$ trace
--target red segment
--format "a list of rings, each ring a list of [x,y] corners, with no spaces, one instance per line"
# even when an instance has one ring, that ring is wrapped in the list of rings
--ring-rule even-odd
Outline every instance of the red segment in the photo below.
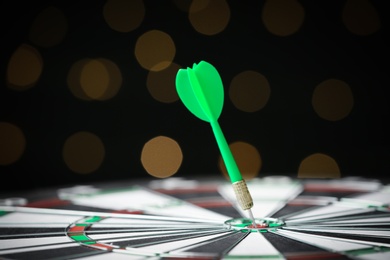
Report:
[[[97,243],[92,246],[90,247],[95,247],[102,250],[112,251],[115,247],[110,245],[98,243]]]
[[[256,226],[255,226],[252,224],[247,227],[249,228],[268,228],[269,227],[268,224],[264,223],[258,224],[256,222]]]
[[[70,201],[57,199],[51,199],[49,200],[45,200],[41,201],[31,202],[25,205],[25,207],[40,208],[52,208],[58,206],[69,205],[70,203]]]
[[[210,192],[214,192],[218,191],[218,187],[214,185],[209,185],[211,186],[206,186],[191,188],[187,188],[179,189],[181,188],[173,189],[154,189],[155,191],[160,192],[166,194],[174,194],[193,193],[199,193]]]
[[[205,208],[209,208],[224,207],[228,207],[233,205],[230,202],[224,201],[190,201],[191,200],[187,201],[195,205]]]
[[[127,210],[118,210],[114,211],[111,211],[111,213],[127,214],[144,214],[144,212],[140,210],[135,210],[131,211]]]
[[[86,226],[74,226],[70,228],[69,229],[67,233],[69,234],[67,235],[73,236],[84,235],[85,230]]]
[[[295,254],[297,255],[291,254],[286,254],[285,256],[287,260],[311,260],[330,259],[341,259],[339,260],[345,259],[345,257],[339,254],[335,253],[309,253],[307,254]]]

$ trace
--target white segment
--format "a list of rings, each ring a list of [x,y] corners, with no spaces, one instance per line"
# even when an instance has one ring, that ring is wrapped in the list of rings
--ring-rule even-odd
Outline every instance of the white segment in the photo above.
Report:
[[[378,204],[379,206],[385,204],[390,204],[390,192],[386,189],[379,191],[361,195],[350,198],[343,198],[343,200],[351,201],[352,203],[355,199],[358,202],[366,203],[370,204],[374,204],[374,205]]]
[[[7,214],[0,217],[0,227],[46,227],[50,228],[55,227],[60,227],[65,228],[70,224],[82,218],[76,215],[76,216],[71,215],[41,214],[32,213],[16,212],[11,213]]]
[[[282,230],[278,230],[273,233],[291,238],[298,241],[302,242],[322,248],[330,251],[337,252],[342,252],[350,250],[370,249],[373,246],[365,244],[356,242],[352,240],[347,239],[343,239],[332,237],[321,236],[310,234],[300,233],[292,231]]]
[[[88,196],[73,197],[71,202],[77,205],[90,206],[98,208],[102,208],[116,210],[141,210],[150,214],[170,216],[181,217],[187,217],[219,220],[223,221],[230,218],[228,216],[222,215],[175,198],[147,190],[140,187],[124,191],[122,190],[110,193],[102,193],[92,194]]]
[[[338,234],[360,235],[361,235],[377,237],[385,237],[390,238],[390,231],[388,230],[377,230],[375,229],[365,230],[353,228],[345,229],[336,229],[328,228],[308,227],[308,228],[300,226],[301,227],[284,227],[285,230],[307,231],[324,232]],[[390,246],[390,242],[386,244]]]
[[[35,246],[47,246],[62,243],[66,243],[68,244],[60,245],[56,245],[52,248],[57,248],[73,246],[77,245],[78,247],[78,244],[76,243],[68,237],[64,235],[64,236],[43,237],[10,239],[1,239],[0,242],[0,248],[1,250],[5,249],[16,249],[18,250],[14,252],[21,252],[24,250],[29,251],[33,251],[35,250],[28,247]],[[0,254],[5,254],[5,251],[1,251]],[[44,248],[39,248],[36,250],[41,250]]]
[[[315,209],[311,209],[294,215],[292,217],[287,219],[287,221],[304,221],[317,220],[324,219],[332,217],[337,217],[348,216],[353,214],[369,212],[373,211],[376,209],[368,208],[358,208],[353,205],[349,205],[342,203],[337,203],[331,205],[320,207]]]
[[[324,221],[320,223],[321,225],[324,224],[328,225],[332,224],[334,225],[338,225],[342,224],[346,226],[360,224],[370,224],[377,225],[382,223],[386,224],[390,223],[390,217],[370,217],[368,218],[364,218],[354,219],[352,218],[348,220],[340,220]]]
[[[214,239],[221,236],[225,235],[227,234],[222,232],[222,233],[193,238],[188,239],[184,239],[176,241],[163,243],[137,248],[125,248],[131,252],[138,252],[154,254],[159,254],[168,252],[174,254],[177,252],[184,250],[180,248],[186,247],[187,248],[192,246],[196,246],[199,243],[206,242],[207,240]]]
[[[106,259],[115,260],[145,260],[145,256],[139,256],[141,255],[135,256],[137,255],[130,254],[124,250],[115,250],[115,248],[113,253],[107,253],[89,256],[87,257],[79,257],[76,259],[81,260],[108,260]],[[146,259],[151,260],[157,260],[160,258],[149,258],[149,257]]]
[[[376,253],[364,254],[353,257],[356,259],[363,260],[389,260],[390,258],[390,252],[374,252]]]
[[[241,258],[247,257],[250,259],[255,259],[254,256],[259,256],[259,258],[274,259],[285,259],[283,255],[280,254],[264,236],[260,233],[255,232],[251,232],[230,251],[228,253],[226,257],[227,259],[231,259],[231,257],[238,257],[238,259],[243,259]]]

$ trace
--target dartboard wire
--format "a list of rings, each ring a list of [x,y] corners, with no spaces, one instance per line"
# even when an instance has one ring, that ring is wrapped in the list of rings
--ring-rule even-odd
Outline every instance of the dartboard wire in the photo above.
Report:
[[[331,236],[326,236],[324,235],[320,236],[312,234],[303,233],[291,231],[288,231],[284,229],[279,229],[275,231],[269,231],[275,234],[281,236],[318,247],[330,251],[332,251],[343,254],[355,255],[360,253],[369,254],[373,254],[386,252],[390,252],[390,247],[388,244],[369,241],[365,241],[357,240],[349,238],[342,238]],[[343,245],[338,247],[337,243],[341,243]],[[320,239],[321,243],[316,240]],[[326,243],[327,240],[330,243]]]
[[[135,237],[116,239],[94,239],[87,236],[82,237],[83,239],[78,238],[78,242],[83,245],[89,247],[101,249],[103,248],[106,250],[123,253],[125,252],[121,250],[130,250],[130,254],[143,255],[148,254],[143,247],[163,244],[175,242],[181,242],[184,240],[200,238],[202,239],[202,243],[207,240],[207,244],[215,239],[207,239],[208,237],[217,235],[219,237],[224,237],[231,233],[236,231],[226,230],[219,230],[207,233],[203,232],[199,232],[199,234],[194,234],[194,233],[174,238],[173,236],[166,236],[163,239],[162,236],[153,236],[152,238],[158,238],[158,242],[153,242],[141,243],[142,239],[150,239],[151,237],[146,236],[144,237]],[[127,245],[131,241],[133,241],[132,246],[127,246],[124,248],[119,247],[112,243],[124,241]],[[155,252],[150,254],[151,256],[155,255]],[[175,250],[176,250],[182,247],[176,247]],[[194,243],[197,245],[200,243]],[[120,251],[114,251],[118,249]]]
[[[72,238],[80,236],[87,238],[88,240],[92,239],[87,235],[89,230],[94,227],[95,224],[98,224],[105,220],[105,218],[97,217],[87,217],[76,222],[72,223],[68,226],[67,231],[68,236]],[[137,237],[159,237],[163,233],[167,234],[168,228],[164,230],[159,230],[158,232],[152,231],[150,235],[145,235],[145,232],[136,232],[136,234],[142,233]],[[187,226],[186,231],[180,231],[173,229],[170,230],[170,233],[174,234],[181,233],[188,233],[190,227],[191,227],[191,235],[196,231],[196,224],[195,226]],[[221,225],[220,227],[216,227],[209,232],[216,232],[227,231],[227,229],[223,229]],[[199,230],[205,233],[205,230]],[[125,236],[123,237],[129,238],[129,236]],[[134,235],[130,236],[134,238]],[[170,222],[166,224],[171,224]],[[74,240],[79,240],[78,238]]]
[[[389,225],[390,221],[390,213],[383,213],[376,211],[371,211],[369,212],[365,212],[365,214],[360,215],[355,212],[346,212],[341,216],[336,216],[332,215],[330,216],[325,214],[322,216],[316,216],[319,218],[313,218],[309,220],[307,218],[297,219],[281,218],[290,226],[307,224],[305,225],[321,225],[326,226],[333,225],[337,226],[338,225],[344,226],[345,225],[375,225],[379,223],[381,224],[385,224]]]
[[[152,231],[130,232],[125,233],[121,232],[113,232],[95,233],[88,229],[94,226],[87,226],[87,229],[81,229],[84,235],[89,237],[93,236],[98,237],[111,237],[120,238],[151,238],[165,236],[183,235],[204,234],[219,232],[223,232],[227,230],[219,228],[207,229],[195,229],[178,230],[174,229],[168,230],[169,229],[163,230]],[[80,234],[80,230],[73,232],[71,231],[74,226],[73,224],[67,231],[68,236],[73,237],[71,236]],[[94,237],[90,239],[95,239]],[[109,238],[104,238],[107,239]]]
[[[368,212],[378,211],[389,212],[389,207],[388,203],[382,198],[378,199],[378,201],[370,200],[363,200],[358,197],[352,198],[340,198],[339,201],[332,201],[327,205],[323,205],[313,206],[309,208],[284,216],[284,218],[288,218],[293,221],[296,218],[303,219],[302,215],[307,212],[311,212],[317,209],[322,210],[334,207],[345,208],[341,211],[336,211],[331,213],[338,217],[342,216],[344,214],[348,214],[348,215],[352,212],[357,212],[354,214],[370,213]],[[322,212],[318,215],[324,215]]]
[[[19,247],[0,249],[0,254],[10,253],[11,252],[24,251],[24,252],[28,251],[32,251],[41,250],[45,248],[53,247],[66,246],[71,246],[75,244],[86,244],[82,242],[86,242],[101,243],[99,242],[106,243],[111,243],[121,241],[129,241],[129,238],[129,237],[122,237],[124,238],[106,239],[97,240],[93,239],[90,239],[83,241],[70,240],[65,242],[59,243],[46,244],[30,245],[23,245]],[[221,233],[221,229],[217,231],[209,232],[200,232],[199,230],[199,234],[189,234],[188,238],[195,237],[199,237],[206,236],[214,234],[218,234]],[[146,238],[155,237],[157,236],[143,236],[141,237],[131,237],[130,238],[135,239]]]
[[[367,233],[369,235],[370,232],[376,233],[381,236],[384,237],[389,237],[390,239],[390,228],[383,228],[381,227],[373,228],[347,227],[334,227],[330,226],[326,227],[318,226],[295,226],[293,227],[285,226],[282,228],[287,230],[304,231],[313,231],[324,232],[333,230],[335,232],[343,233],[343,232],[351,234],[358,231],[363,233]]]
[[[95,218],[97,217],[103,219],[116,218],[126,220],[128,219],[138,221],[138,220],[142,221],[146,220],[147,221],[162,221],[168,224],[178,224],[178,220],[182,227],[183,226],[195,228],[199,225],[202,226],[206,225],[217,229],[217,233],[222,231],[221,230],[225,231],[222,226],[220,222],[212,221],[210,224],[208,221],[204,224],[203,220],[195,219],[196,222],[193,223],[194,219],[187,219],[170,217],[135,215],[137,216],[130,215],[116,214],[112,214],[97,212],[72,211],[66,210],[39,209],[35,208],[33,209],[20,207],[3,207],[0,209],[8,212],[6,213],[28,213],[55,215],[68,215],[73,217],[75,215],[81,217],[79,224],[83,224],[88,225],[92,223],[83,221],[83,218]],[[29,247],[30,249],[26,247],[22,248],[14,248],[6,252],[18,252],[18,249],[23,251],[36,250],[58,246],[70,246],[69,243],[54,243],[49,246],[43,245],[34,245]],[[21,228],[25,228],[27,226],[36,226],[36,224],[44,225],[45,224],[52,224],[50,223],[41,223],[33,222],[27,223],[25,220],[23,223],[19,223]],[[15,227],[17,223],[1,223],[9,227],[11,226]],[[104,247],[111,247],[107,245],[99,244],[99,246]],[[61,225],[61,223],[55,222],[56,226]],[[118,223],[115,223],[115,228],[118,228]],[[63,224],[69,225],[69,222],[64,222]],[[5,254],[6,250],[1,253]],[[149,225],[144,227],[150,227],[149,223]],[[94,243],[96,241],[90,240]],[[138,227],[142,227],[140,224]],[[74,241],[78,243],[80,241]]]
[[[109,217],[123,219],[143,220],[168,221],[173,221],[187,223],[209,223],[220,224],[224,221],[213,219],[194,218],[186,217],[181,217],[149,215],[128,214],[114,213],[98,212],[88,211],[66,210],[58,209],[36,208],[21,207],[11,206],[0,206],[0,211],[11,212],[9,213],[15,212],[30,213],[39,214],[58,215],[85,216],[92,216]]]
[[[358,211],[360,212],[354,211],[350,211],[346,210],[346,211],[338,213],[323,213],[321,216],[320,214],[308,216],[306,217],[302,216],[301,218],[296,218],[292,219],[288,218],[289,219],[282,218],[285,222],[286,224],[291,225],[299,225],[303,223],[309,224],[310,223],[317,223],[319,222],[324,223],[329,222],[329,223],[336,220],[340,218],[349,217],[353,217],[357,215],[358,214],[363,213],[363,211]],[[368,211],[364,211],[365,214]]]
[[[151,252],[148,249],[148,247],[158,245],[165,245],[172,242],[182,242],[183,240],[157,242],[155,243],[147,243],[134,246],[130,247],[126,247],[126,251],[127,251],[133,254],[140,255],[158,256],[165,257],[213,257],[213,259],[217,259],[214,257],[221,257],[221,255],[214,252],[203,253],[190,251],[191,249],[217,242],[229,237],[235,234],[242,234],[241,238],[230,245],[228,249],[223,251],[222,255],[226,254],[230,250],[246,236],[249,234],[242,233],[238,231],[233,231],[227,232],[226,233],[215,237],[207,238],[209,236],[202,236],[206,238],[196,242],[190,244],[182,245],[177,245],[170,249],[162,249]],[[191,237],[187,239],[192,239]],[[203,237],[201,236],[199,238]]]
[[[132,236],[127,236],[111,238],[102,238],[96,239],[91,237],[86,234],[86,238],[87,237],[91,239],[78,240],[77,242],[88,247],[88,243],[92,243],[97,244],[99,243],[104,244],[112,244],[116,242],[134,242],[139,241],[144,239],[148,240],[157,238],[161,239],[163,238],[164,243],[180,241],[187,239],[198,238],[225,233],[231,233],[231,231],[224,231],[219,230],[215,231],[203,232],[183,233],[171,234],[160,235],[156,235]],[[133,245],[132,248],[137,248],[151,245],[160,244],[163,242],[147,242],[149,243],[137,244]],[[173,237],[178,236],[178,239]]]
[[[322,220],[318,220],[317,224],[318,223],[321,223]],[[99,213],[96,213],[94,214],[101,215],[100,211]],[[142,215],[143,220],[145,216],[146,215]],[[182,220],[181,216],[180,219],[181,220]],[[333,218],[336,219],[338,218]],[[78,210],[78,212],[79,212],[79,211]],[[332,237],[332,239],[333,239],[333,238]]]
[[[102,245],[109,247],[112,249],[116,247],[108,245],[114,242],[123,241],[127,241],[130,239],[127,237],[122,238],[110,239],[102,239],[103,243],[100,242],[100,240],[93,239],[89,239],[89,238],[85,241],[81,241],[73,240],[61,243],[44,244],[34,245],[27,246],[25,245],[18,247],[14,247],[10,249],[4,249],[0,250],[0,254],[4,255],[4,254],[8,253],[23,252],[28,252],[33,251],[42,250],[46,248],[53,248],[67,246],[71,246],[77,244],[81,244],[86,245],[82,242],[89,242],[94,243],[90,247],[98,248],[102,251]],[[200,236],[198,237],[206,236],[212,234],[217,234],[222,233],[220,229],[206,232],[200,231],[193,231],[188,237],[193,237]],[[151,235],[149,236],[141,236],[145,238],[156,237],[156,235]],[[138,239],[141,237],[134,237],[133,235],[132,239]],[[65,232],[63,233],[65,238]],[[109,244],[105,244],[106,241]],[[193,234],[198,233],[200,234]]]
[[[170,252],[165,252],[165,255],[169,257],[174,255],[178,256],[186,254],[188,255],[190,253],[184,252],[180,253],[180,251],[189,251],[194,248],[204,245],[207,245],[214,242],[217,242],[227,237],[216,237],[218,238],[214,238],[188,246],[175,249],[175,254],[171,254]],[[218,259],[223,259],[228,253],[230,251],[249,235],[249,233],[245,233],[247,234],[243,234],[240,238],[235,240],[229,247],[225,248],[222,252],[216,253],[207,254],[207,253],[198,253],[196,254],[207,256],[212,256],[220,258]],[[234,232],[236,234],[240,232]],[[229,236],[233,234],[229,234],[228,236]],[[194,254],[196,253],[191,253]]]
[[[116,229],[94,230],[88,230],[87,233],[90,234],[104,234],[108,233],[112,234],[125,233],[135,233],[156,232],[165,232],[170,231],[183,232],[187,231],[194,232],[193,229],[187,228],[169,228],[163,227],[154,229],[147,227],[142,228],[144,229]],[[63,235],[64,234],[63,230],[58,232],[45,232],[29,233],[25,233],[0,235],[0,239],[10,239],[34,237],[43,237]],[[203,227],[195,226],[196,232],[205,232],[215,230],[221,230],[217,227]],[[19,228],[14,226],[8,226],[14,228]]]
[[[164,239],[163,243],[176,242],[177,241],[181,241],[184,239],[188,239],[206,237],[212,235],[216,235],[221,234],[221,237],[217,237],[219,238],[223,238],[223,236],[227,236],[232,234],[232,233],[237,231],[223,230],[216,230],[218,231],[208,232],[200,232],[192,234],[188,233],[186,234],[189,235],[184,237],[178,238]],[[132,245],[131,248],[141,248],[147,246],[155,245],[160,244],[163,242],[160,241],[152,241],[154,242],[149,242]],[[218,240],[217,238],[213,238],[211,239],[206,240],[209,241],[213,241],[214,239]],[[162,236],[153,236],[153,238],[157,238]],[[108,239],[103,239],[105,240],[101,240],[101,241],[105,241]],[[148,237],[144,237],[146,238],[150,238],[150,236]]]
[[[376,246],[381,246],[390,247],[390,235],[385,233],[390,231],[378,230],[377,232],[374,230],[368,230],[368,233],[361,230],[349,230],[349,232],[345,230],[321,230],[313,229],[315,230],[305,229],[294,229],[284,228],[284,230],[303,233],[316,235],[318,236],[329,237],[329,236],[333,237],[346,238],[357,241],[364,241],[364,243],[375,243]]]
[[[158,238],[161,240],[161,235],[151,234],[151,236],[136,236],[116,238],[112,238],[106,239],[104,238],[96,239],[88,236],[87,229],[88,225],[92,225],[96,222],[97,223],[105,219],[95,218],[91,218],[91,222],[87,220],[86,222],[81,221],[82,229],[77,229],[78,233],[74,238],[71,234],[70,237],[73,238],[81,244],[85,246],[96,248],[103,248],[111,251],[118,250],[118,247],[111,244],[116,242],[121,241],[129,242],[130,240],[139,242],[142,239]],[[181,241],[193,238],[201,238],[208,237],[215,234],[220,238],[202,240],[202,243],[195,243],[195,247],[203,243],[208,243],[219,240],[227,236],[229,236],[233,233],[239,232],[222,228],[215,231],[209,232],[197,232],[200,234],[196,234],[192,231],[190,235],[188,233],[183,236],[177,237],[177,234],[172,234],[172,236],[165,236],[165,239],[163,239],[163,243],[168,243],[177,241]],[[159,244],[161,244],[161,241],[156,242],[150,242],[150,239],[148,242],[140,243],[133,245],[131,249]],[[141,254],[145,254],[144,253],[141,249]],[[191,248],[192,244],[191,247],[186,246],[185,248]],[[72,228],[73,224],[69,227]]]

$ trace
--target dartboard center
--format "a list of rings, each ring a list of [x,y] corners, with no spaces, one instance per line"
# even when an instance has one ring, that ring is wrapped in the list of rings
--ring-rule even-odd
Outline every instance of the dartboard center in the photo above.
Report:
[[[284,221],[281,220],[276,218],[255,218],[255,220],[256,224],[253,223],[252,219],[248,218],[235,218],[225,221],[225,224],[224,222],[226,228],[232,230],[240,230],[246,232],[266,232],[273,229],[281,227],[285,225]]]

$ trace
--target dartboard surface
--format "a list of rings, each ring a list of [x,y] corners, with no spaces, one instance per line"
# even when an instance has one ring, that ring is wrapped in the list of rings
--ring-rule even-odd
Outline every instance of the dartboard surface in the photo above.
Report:
[[[253,214],[256,220],[255,226],[237,204],[231,184],[223,180],[200,180],[176,178],[161,180],[85,185],[22,193],[17,196],[0,196],[0,259],[206,259],[390,259],[390,185],[378,181],[350,177],[336,180],[298,180],[280,176],[253,179],[247,182],[254,201]]]

